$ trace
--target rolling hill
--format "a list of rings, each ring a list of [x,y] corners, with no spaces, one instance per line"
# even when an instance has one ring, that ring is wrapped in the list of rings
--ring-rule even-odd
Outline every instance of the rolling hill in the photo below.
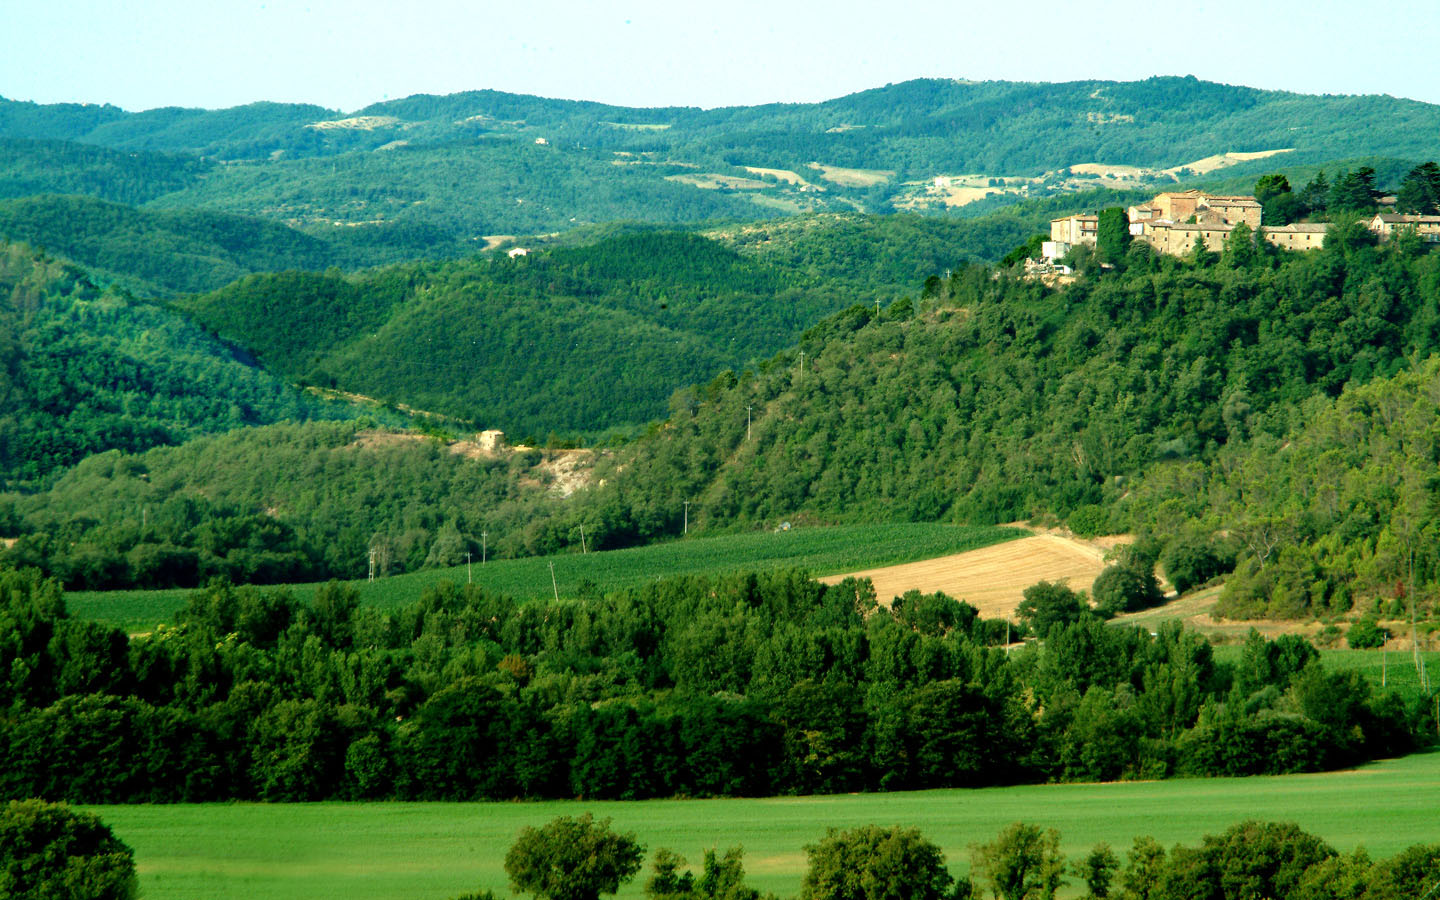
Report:
[[[417,95],[348,112],[265,102],[226,110],[162,109],[132,113],[106,106],[41,105],[0,100],[1,189],[13,196],[23,183],[34,192],[83,192],[171,209],[202,208],[271,218],[297,225],[382,228],[395,224],[440,228],[454,239],[563,230],[588,223],[626,219],[672,224],[710,219],[760,220],[805,211],[910,208],[933,211],[1097,187],[1151,186],[1216,170],[1255,174],[1278,165],[1302,165],[1367,154],[1418,160],[1432,154],[1440,107],[1381,96],[1309,96],[1166,77],[1136,82],[1021,83],[917,80],[816,103],[711,109],[635,109],[482,90],[443,96]],[[56,174],[36,174],[37,160],[95,153],[80,147],[102,147],[150,161],[122,199],[115,189]],[[109,156],[93,166],[123,167],[125,160]]]

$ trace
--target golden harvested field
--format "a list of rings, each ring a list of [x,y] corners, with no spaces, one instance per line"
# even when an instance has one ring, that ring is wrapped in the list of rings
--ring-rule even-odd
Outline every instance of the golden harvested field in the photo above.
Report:
[[[883,604],[913,588],[926,593],[939,591],[973,605],[987,618],[1011,617],[1023,597],[1024,589],[1042,580],[1066,582],[1071,589],[1088,591],[1104,565],[1104,549],[1086,542],[1051,534],[1038,535],[937,559],[861,571],[846,574],[871,579]],[[834,584],[848,575],[833,575],[820,580]]]
[[[769,175],[779,180],[793,185],[802,186],[811,184],[796,172],[789,170],[750,166],[743,166],[742,168],[754,174],[762,176]]]
[[[1164,170],[1167,174],[1177,174],[1183,169],[1188,169],[1196,174],[1203,175],[1242,162],[1258,159],[1262,159],[1285,153],[1293,152],[1293,148],[1283,148],[1270,150],[1249,152],[1229,152],[1208,157]]]

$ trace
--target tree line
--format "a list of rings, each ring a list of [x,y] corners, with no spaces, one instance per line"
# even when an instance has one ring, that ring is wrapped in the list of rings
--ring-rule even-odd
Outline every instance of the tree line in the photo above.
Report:
[[[805,847],[807,865],[798,900],[1054,900],[1060,888],[1078,881],[1086,900],[1246,900],[1268,896],[1293,900],[1411,900],[1428,897],[1440,883],[1440,845],[1415,844],[1387,859],[1373,860],[1362,847],[1346,855],[1294,824],[1251,820],[1168,850],[1150,836],[1137,836],[1124,861],[1104,842],[1076,860],[1061,854],[1059,831],[1022,821],[1008,824],[991,840],[970,845],[968,874],[957,878],[947,870],[944,852],[917,828],[872,825],[844,830],[830,828],[823,838]],[[593,900],[613,892],[639,872],[646,848],[631,834],[615,833],[609,819],[597,822],[588,814],[579,818],[560,817],[541,827],[522,829],[504,862],[512,890],[544,900]],[[653,875],[644,884],[645,900],[761,900],[761,893],[745,883],[742,846],[706,851],[700,875],[680,868],[686,860],[661,847],[652,856]],[[483,891],[458,900],[495,900],[493,892]]]
[[[807,866],[798,900],[983,900],[1051,900],[1072,878],[1084,886],[1086,900],[1249,900],[1256,897],[1283,897],[1294,900],[1424,900],[1440,882],[1440,845],[1414,844],[1387,859],[1373,860],[1362,847],[1346,855],[1292,823],[1245,821],[1191,845],[1177,844],[1168,851],[1150,836],[1137,836],[1124,861],[1104,842],[1075,860],[1059,852],[1059,831],[1024,822],[1010,823],[991,840],[969,846],[969,873],[956,879],[947,868],[944,851],[915,828],[871,825],[842,830],[830,828],[821,839],[805,847]],[[137,885],[133,851],[93,814],[73,811],[65,805],[27,799],[0,808],[0,889],[18,900],[64,896],[73,900],[131,900]],[[522,829],[505,856],[504,868],[512,890],[543,900],[595,900],[614,893],[640,871],[647,849],[632,833],[616,832],[610,819],[596,820],[588,813]],[[742,845],[706,851],[699,875],[686,868],[686,859],[662,846],[651,855],[652,875],[643,883],[645,900],[776,900],[746,884]],[[455,900],[498,900],[492,890],[464,894]]]
[[[520,602],[470,586],[439,585],[397,611],[360,608],[354,591],[332,583],[306,607],[284,591],[214,584],[191,595],[174,626],[137,636],[67,616],[59,583],[8,570],[0,578],[0,795],[95,803],[223,800],[602,798],[757,795],[1310,771],[1403,753],[1434,740],[1428,706],[1374,690],[1355,672],[1328,672],[1305,640],[1251,638],[1237,663],[1218,662],[1203,637],[1168,626],[1157,635],[1088,618],[1050,624],[1042,642],[1006,652],[1007,627],[946,596],[912,593],[880,608],[867,581],[825,586],[796,572],[676,579],[570,602]]]

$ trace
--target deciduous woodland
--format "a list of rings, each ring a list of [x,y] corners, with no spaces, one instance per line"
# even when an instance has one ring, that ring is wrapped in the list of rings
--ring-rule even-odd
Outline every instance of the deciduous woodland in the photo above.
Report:
[[[881,609],[864,581],[826,587],[798,573],[679,579],[573,602],[519,602],[471,588],[441,585],[395,613],[361,608],[346,587],[332,584],[305,607],[278,591],[217,585],[193,594],[174,626],[135,636],[67,616],[58,583],[8,571],[2,577],[0,794],[98,803],[349,798],[471,799],[525,797],[625,798],[831,792],[1078,780],[1310,771],[1403,753],[1434,739],[1427,702],[1409,706],[1351,672],[1327,672],[1304,640],[1252,638],[1238,664],[1217,663],[1205,638],[1168,626],[1158,634],[1106,625],[1092,617],[1051,627],[1043,643],[1006,652],[1004,623],[979,620],[973,608],[940,595],[910,594]]]

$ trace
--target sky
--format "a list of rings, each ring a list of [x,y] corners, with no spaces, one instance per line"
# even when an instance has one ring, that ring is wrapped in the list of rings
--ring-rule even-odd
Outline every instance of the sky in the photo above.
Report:
[[[402,2],[319,0],[0,0],[0,18],[8,34],[0,61],[0,96],[17,101],[110,103],[132,111],[164,106],[220,108],[262,100],[311,103],[344,112],[412,94],[490,89],[633,106],[717,106],[816,101],[920,77],[1055,81],[1193,74],[1201,79],[1307,93],[1386,94],[1440,104],[1440,4],[1430,0],[1362,4],[1349,0],[1193,0],[1177,3],[1094,0],[1033,3],[879,0],[681,2],[585,0],[406,0]]]

